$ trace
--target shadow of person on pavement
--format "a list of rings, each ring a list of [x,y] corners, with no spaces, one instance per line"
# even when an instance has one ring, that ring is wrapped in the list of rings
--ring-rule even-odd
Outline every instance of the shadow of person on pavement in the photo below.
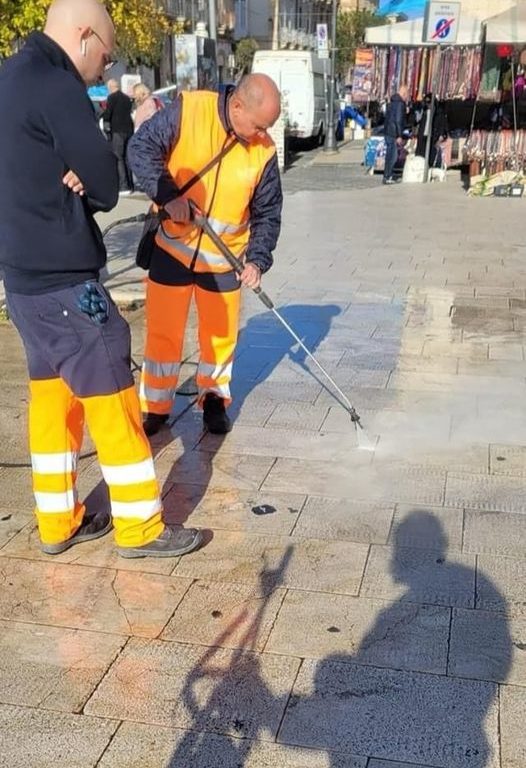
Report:
[[[400,587],[399,599],[381,611],[354,654],[339,653],[326,657],[315,666],[314,692],[310,697],[292,696],[280,735],[281,742],[313,747],[411,764],[433,765],[437,768],[494,768],[498,759],[498,689],[496,683],[506,681],[510,669],[513,649],[505,613],[505,600],[488,578],[466,565],[447,558],[447,540],[440,521],[427,511],[415,510],[402,521],[395,531],[390,566],[392,581]],[[490,620],[473,608],[492,606],[503,613],[494,614]]]
[[[237,614],[214,641],[213,647],[207,648],[185,680],[181,699],[191,719],[189,729],[178,743],[166,768],[243,768],[258,736],[265,732],[270,733],[272,740],[277,733],[288,698],[288,691],[276,696],[263,678],[260,655],[256,648],[271,596],[282,585],[293,551],[293,545],[289,545],[275,568],[270,568],[265,561],[259,577],[259,605],[252,617],[248,605],[241,606]],[[220,740],[213,734],[226,734]],[[222,650],[233,646],[235,651]]]

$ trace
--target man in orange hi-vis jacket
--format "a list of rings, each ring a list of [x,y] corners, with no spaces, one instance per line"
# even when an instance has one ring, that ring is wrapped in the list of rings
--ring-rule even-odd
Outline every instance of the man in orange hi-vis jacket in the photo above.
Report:
[[[85,419],[97,450],[102,472],[109,489],[117,552],[124,557],[177,556],[197,548],[202,538],[198,530],[164,526],[162,507],[149,444],[143,430],[139,403],[130,369],[130,330],[98,279],[107,256],[93,213],[113,208],[119,195],[116,160],[98,127],[85,85],[98,80],[111,63],[115,32],[110,17],[98,0],[54,0],[49,10],[44,33],[33,33],[20,52],[4,63],[0,71],[0,101],[10,105],[3,116],[0,149],[0,255],[9,314],[23,339],[30,376],[30,445],[37,519],[43,552],[56,556],[75,544],[100,537],[113,527],[108,511],[88,512],[75,493],[77,465]]]
[[[173,404],[181,362],[186,321],[190,302],[194,295],[197,310],[200,353],[197,381],[205,428],[216,434],[227,433],[231,427],[226,408],[230,402],[230,382],[239,321],[240,283],[252,289],[259,286],[261,275],[271,267],[281,223],[282,193],[275,147],[267,132],[280,115],[280,94],[274,82],[263,74],[253,74],[244,78],[236,88],[230,87],[220,94],[204,91],[182,92],[174,104],[145,122],[129,143],[128,155],[131,167],[147,194],[167,214],[157,233],[149,274],[146,308],[147,324],[146,346],[141,381],[141,406],[145,413],[145,432],[151,436],[167,421]],[[192,222],[189,201],[194,203],[226,245],[246,263],[240,280],[212,241]]]

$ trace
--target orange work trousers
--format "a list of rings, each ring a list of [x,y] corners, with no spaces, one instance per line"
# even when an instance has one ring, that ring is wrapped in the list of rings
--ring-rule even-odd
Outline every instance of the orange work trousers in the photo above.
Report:
[[[196,274],[194,282],[184,285],[167,285],[156,282],[150,278],[147,284],[146,311],[147,334],[140,388],[141,407],[143,411],[163,415],[169,414],[173,406],[182,360],[185,330],[191,299],[195,299],[198,318],[198,336],[200,355],[196,378],[200,405],[207,392],[213,392],[225,400],[227,406],[231,401],[230,385],[234,355],[239,330],[240,288],[223,292],[202,287],[202,275]]]

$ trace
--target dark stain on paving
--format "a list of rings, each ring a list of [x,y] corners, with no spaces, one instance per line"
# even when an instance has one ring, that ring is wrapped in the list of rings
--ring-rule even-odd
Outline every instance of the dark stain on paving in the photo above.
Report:
[[[265,504],[252,507],[252,513],[259,516],[276,513],[276,508],[271,505]]]
[[[221,618],[223,615],[221,611],[219,610],[213,610],[211,614],[213,618]]]
[[[339,627],[334,626],[332,626],[328,628],[327,631],[331,633],[338,633],[342,631],[338,628]]]

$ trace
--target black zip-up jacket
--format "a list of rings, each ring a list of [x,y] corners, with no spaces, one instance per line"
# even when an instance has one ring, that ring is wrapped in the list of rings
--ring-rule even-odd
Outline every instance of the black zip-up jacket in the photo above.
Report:
[[[393,96],[387,109],[385,121],[385,135],[394,138],[401,138],[406,122],[406,103],[398,93],[393,95]]]
[[[179,138],[183,100],[179,97],[169,108],[157,112],[152,118],[141,125],[128,144],[128,162],[146,193],[157,205],[162,206],[178,196],[178,191],[174,181],[167,169],[167,161]],[[267,163],[250,203],[250,234],[245,261],[256,264],[263,273],[272,267],[273,259],[272,252],[276,246],[281,226],[281,214],[283,199],[277,156],[275,154]],[[231,86],[218,96],[218,105],[219,115],[226,132],[234,134],[228,120],[227,101],[233,90]],[[220,176],[218,193],[221,193]],[[238,139],[243,146],[243,141]]]
[[[7,290],[15,293],[28,294],[44,293],[80,283],[97,276],[106,261],[106,253],[99,229],[93,218],[94,212],[111,210],[118,201],[118,178],[116,158],[97,125],[93,108],[80,75],[67,55],[56,43],[43,33],[32,33],[21,51],[6,61],[0,69],[0,101],[2,108],[0,140],[0,261]],[[72,192],[61,181],[68,170],[74,171],[84,184],[86,194],[82,197]]]
[[[132,116],[133,102],[128,96],[120,91],[116,91],[108,96],[106,108],[100,117],[110,125],[111,134],[122,134],[128,137],[132,135],[134,131]]]

